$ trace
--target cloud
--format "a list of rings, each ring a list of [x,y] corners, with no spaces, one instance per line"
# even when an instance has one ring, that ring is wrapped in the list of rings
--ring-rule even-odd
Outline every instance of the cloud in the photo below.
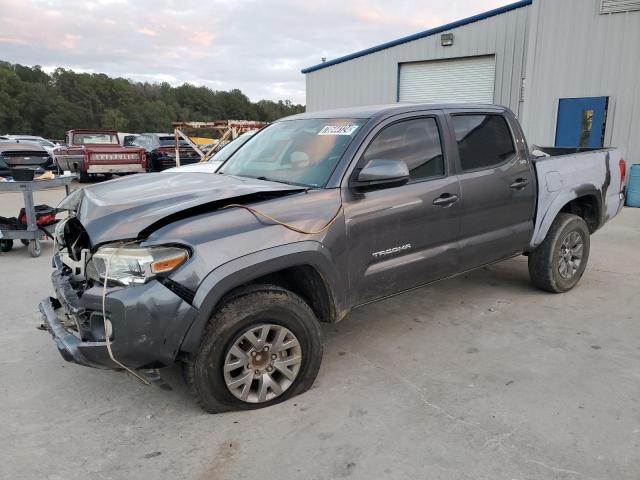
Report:
[[[39,64],[92,72],[100,72],[141,81],[167,81],[174,85],[186,82],[221,90],[239,88],[252,99],[289,99],[297,103],[305,102],[304,78],[299,69],[319,63],[322,57],[333,58],[506,4],[509,0],[431,0],[427,2],[396,0],[390,8],[390,2],[382,0],[327,0],[310,2],[295,0],[210,0],[206,2],[195,0],[0,0],[2,19],[0,60],[29,65]]]
[[[159,35],[155,31],[148,28],[140,28],[136,30],[139,33],[150,36],[155,36]],[[111,25],[113,25],[115,23],[112,21]]]

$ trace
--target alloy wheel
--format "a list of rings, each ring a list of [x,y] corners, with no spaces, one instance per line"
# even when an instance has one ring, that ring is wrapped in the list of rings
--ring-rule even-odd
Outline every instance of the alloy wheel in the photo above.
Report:
[[[573,279],[581,264],[583,255],[584,241],[581,234],[576,231],[572,231],[566,236],[561,245],[558,256],[558,273],[565,279]]]
[[[300,370],[302,362],[302,352],[299,341],[290,330],[280,325],[265,323],[253,327],[238,336],[231,344],[226,354],[223,369],[225,383],[230,392],[237,398],[248,403],[261,403],[269,401],[283,394],[294,382]]]

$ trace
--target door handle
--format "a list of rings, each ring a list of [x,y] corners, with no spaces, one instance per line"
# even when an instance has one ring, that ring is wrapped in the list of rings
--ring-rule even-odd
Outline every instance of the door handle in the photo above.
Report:
[[[529,183],[529,180],[522,178],[517,178],[510,186],[510,188],[514,190],[521,190],[525,188]]]
[[[459,197],[456,195],[445,193],[440,196],[433,201],[433,204],[439,206],[444,207],[448,207],[452,205],[458,201]]]

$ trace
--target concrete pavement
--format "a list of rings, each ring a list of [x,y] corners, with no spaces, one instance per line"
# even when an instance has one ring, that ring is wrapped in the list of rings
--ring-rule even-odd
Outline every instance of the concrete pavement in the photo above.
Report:
[[[312,390],[274,408],[209,416],[196,408],[174,368],[164,375],[175,390],[168,392],[142,385],[124,374],[85,368],[63,362],[48,334],[37,330],[37,302],[52,292],[49,284],[51,241],[43,244],[43,257],[31,260],[22,245],[0,256],[0,479],[260,479],[517,479],[640,479],[640,209],[628,209],[593,237],[589,266],[578,288],[564,295],[553,295],[535,290],[529,283],[525,257],[515,259],[354,311],[341,324],[324,326],[325,356],[319,376]],[[0,215],[17,215],[22,197],[0,193]],[[37,193],[36,203],[57,204],[62,191]]]

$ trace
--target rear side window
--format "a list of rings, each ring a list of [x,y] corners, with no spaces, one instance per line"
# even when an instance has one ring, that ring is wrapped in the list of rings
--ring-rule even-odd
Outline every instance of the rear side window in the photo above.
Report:
[[[472,170],[500,165],[513,156],[515,152],[512,136],[505,119],[499,115],[456,115],[452,117],[454,130],[459,152],[462,170]]]
[[[419,180],[444,175],[444,159],[438,127],[435,118],[421,118],[398,122],[382,130],[368,147],[364,155],[365,164],[371,160],[391,160],[404,161],[409,169],[411,180]]]

